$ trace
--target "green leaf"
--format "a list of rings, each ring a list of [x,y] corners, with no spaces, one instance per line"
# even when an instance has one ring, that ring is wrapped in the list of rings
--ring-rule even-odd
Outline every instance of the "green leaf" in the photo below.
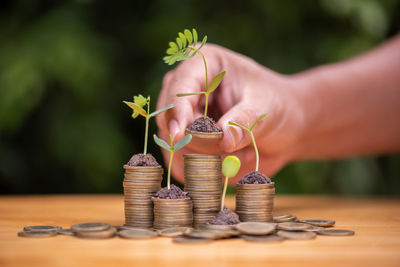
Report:
[[[134,96],[134,103],[143,108],[148,102],[149,101],[140,94],[138,96]]]
[[[172,152],[172,150],[170,146],[163,140],[159,138],[158,138],[156,134],[155,135],[154,133],[153,138],[156,144],[165,149],[171,152]]]
[[[192,135],[190,134],[188,134],[176,143],[173,149],[175,150],[173,151],[177,151],[187,145],[192,139]]]
[[[179,49],[178,48],[177,44],[174,42],[169,42],[169,46],[174,50],[174,53],[178,52]]]
[[[184,32],[185,35],[187,40],[188,40],[188,43],[191,44],[192,42],[192,33],[187,29],[185,29]]]
[[[193,44],[196,44],[198,40],[198,37],[197,32],[193,27],[192,33],[193,31]]]
[[[236,126],[246,131],[249,131],[249,129],[242,125],[238,123],[231,121],[229,121],[228,124],[231,125]]]
[[[192,93],[179,93],[175,95],[178,97],[180,97],[194,95],[201,95],[207,93],[205,92],[194,92]]]
[[[130,107],[135,112],[145,117],[147,116],[147,113],[143,108],[132,102],[123,101],[123,103],[124,103]],[[134,118],[138,117],[137,116],[134,112],[132,116],[136,115],[135,116]]]
[[[185,47],[186,47],[187,42],[186,41],[186,36],[180,32],[178,34],[182,42],[184,48]]]
[[[179,50],[181,50],[183,48],[181,39],[178,37],[176,38],[176,42],[178,46]]]
[[[240,170],[241,162],[238,157],[234,156],[226,156],[224,160],[222,166],[222,171],[223,175],[227,178],[231,178],[235,176],[238,172]]]
[[[210,83],[207,89],[207,93],[209,94],[213,92],[219,85],[222,81],[226,73],[227,72],[223,71],[219,73],[218,73],[213,79]]]
[[[265,113],[263,114],[259,117],[258,117],[251,127],[250,126],[249,131],[252,131],[253,129],[260,120],[264,118],[267,114],[268,113]]]
[[[153,117],[165,111],[174,107],[174,106],[175,105],[171,104],[165,107],[155,111],[150,114],[149,117]]]
[[[202,41],[201,45],[200,46],[198,49],[199,50],[203,47],[207,40],[207,36],[205,36]]]

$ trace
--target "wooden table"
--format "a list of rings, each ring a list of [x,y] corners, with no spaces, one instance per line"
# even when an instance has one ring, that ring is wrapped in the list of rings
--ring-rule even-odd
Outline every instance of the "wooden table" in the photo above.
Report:
[[[126,240],[119,238],[103,240],[88,240],[65,236],[38,239],[17,237],[17,233],[25,226],[42,224],[68,227],[72,224],[91,221],[101,221],[116,225],[124,224],[123,197],[119,195],[58,195],[54,196],[0,196],[0,266],[164,266],[202,266],[202,267],[235,265],[240,266],[266,266],[268,262],[274,266],[288,265],[305,266],[400,266],[400,199],[331,197],[325,196],[275,196],[275,213],[291,213],[301,218],[315,218],[336,219],[336,228],[352,229],[356,232],[355,236],[341,237],[318,236],[315,240],[299,241],[288,240],[280,243],[252,243],[241,240],[221,240],[209,244],[195,245],[173,244],[169,238],[160,238],[149,240]],[[228,198],[227,205],[232,208],[234,204],[233,198]]]

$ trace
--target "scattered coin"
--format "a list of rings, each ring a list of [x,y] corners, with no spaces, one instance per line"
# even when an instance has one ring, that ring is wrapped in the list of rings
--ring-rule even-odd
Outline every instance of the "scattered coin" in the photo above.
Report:
[[[26,231],[20,232],[19,231],[18,236],[25,237],[37,238],[46,237],[50,237],[55,236],[57,235],[57,231],[46,231],[28,230],[30,231]]]
[[[291,222],[285,222],[277,224],[279,225],[276,227],[281,230],[292,231],[301,231],[312,228],[312,226],[308,224],[303,223]]]
[[[34,225],[36,226],[28,226],[24,227],[23,231],[56,231],[62,229],[62,227],[58,226],[39,225]]]
[[[247,241],[256,242],[277,242],[285,240],[286,238],[281,236],[273,235],[266,235],[262,236],[256,235],[241,235],[241,238]]]
[[[161,230],[159,230],[159,234],[162,236],[167,237],[173,237],[181,235],[188,231],[191,231],[192,228],[186,227],[176,227],[174,228],[168,228]]]
[[[73,231],[75,232],[77,237],[91,239],[103,239],[110,238],[114,237],[117,231],[116,230],[113,226],[105,230],[95,231]]]
[[[207,223],[203,224],[201,224],[199,225],[199,229],[218,230],[233,230],[235,229],[235,225],[218,225]]]
[[[306,229],[303,231],[317,232],[321,230],[325,230],[325,228],[323,227],[311,225],[311,228],[307,229]]]
[[[330,220],[314,219],[303,219],[299,222],[310,224],[315,226],[326,227],[330,227],[334,225],[335,223],[335,221],[334,220]]]
[[[266,235],[271,233],[275,231],[276,227],[276,224],[272,223],[252,222],[243,222],[236,225],[235,228],[239,231],[244,234],[251,235]]]
[[[75,236],[75,233],[71,230],[73,229],[59,229],[61,230],[57,230],[57,233],[62,235]]]
[[[213,240],[212,239],[200,238],[192,238],[184,236],[177,236],[179,237],[174,237],[172,241],[175,243],[186,244],[200,244],[209,243]]]
[[[285,217],[284,216],[280,217],[279,216],[275,218],[274,216],[273,220],[276,223],[291,222],[296,221],[297,219],[297,217],[292,215]]]
[[[150,230],[142,229],[130,229],[128,230],[123,230],[118,233],[120,237],[126,238],[129,239],[146,239],[153,238],[158,236],[158,233],[154,231]]]
[[[289,214],[274,214],[273,217],[274,220],[278,220],[286,218],[294,217],[293,215],[288,213]]]
[[[321,235],[338,236],[347,236],[354,235],[355,233],[355,232],[351,230],[337,229],[326,229],[316,232]]]
[[[89,222],[85,223],[75,224],[71,226],[71,229],[75,232],[86,231],[84,232],[95,231],[101,231],[109,229],[111,226],[110,224],[99,222]]]
[[[284,237],[290,239],[312,239],[316,237],[316,233],[314,232],[295,231],[289,231],[279,230],[277,233],[278,236]]]
[[[223,231],[209,230],[194,230],[192,231],[186,232],[185,231],[184,236],[194,238],[214,239],[213,240],[229,237],[230,236],[229,232],[228,234]]]

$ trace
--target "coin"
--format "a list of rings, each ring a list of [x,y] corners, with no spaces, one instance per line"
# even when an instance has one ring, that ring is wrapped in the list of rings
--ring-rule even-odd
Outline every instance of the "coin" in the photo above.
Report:
[[[57,233],[62,235],[75,236],[75,233],[71,230],[73,229],[59,229],[61,230],[57,230]]]
[[[75,232],[77,237],[91,239],[103,239],[110,238],[114,237],[117,231],[116,230],[114,227],[110,227],[110,228],[104,230],[94,231],[73,231]]]
[[[276,227],[276,224],[272,223],[252,222],[241,222],[234,227],[243,234],[252,235],[266,235],[271,233],[275,231]]]
[[[85,231],[85,232],[94,231],[101,231],[109,229],[111,226],[110,224],[99,222],[88,222],[86,223],[75,224],[70,227],[74,232]]]
[[[176,236],[178,237],[174,237],[172,241],[175,243],[186,244],[200,244],[209,243],[213,240],[212,239],[198,238],[193,238],[182,236]]]
[[[194,238],[215,239],[213,240],[222,238],[227,237],[227,233],[226,235],[223,231],[209,230],[191,230],[193,231],[186,232],[185,231],[184,236]]]
[[[129,239],[146,239],[153,238],[158,236],[158,233],[154,231],[150,230],[142,229],[130,229],[128,230],[123,230],[118,233],[120,237],[126,238]]]
[[[207,223],[199,225],[199,229],[218,230],[231,230],[235,229],[235,225],[218,225]]]
[[[55,236],[57,235],[57,231],[53,230],[54,231],[46,231],[28,230],[30,231],[26,231],[20,232],[19,231],[18,236],[23,237],[30,237],[34,238],[49,237]]]
[[[277,226],[277,228],[281,230],[292,231],[301,231],[312,228],[312,226],[308,224],[303,223],[291,222],[282,222],[284,223],[279,223]]]
[[[159,234],[162,236],[169,237],[173,237],[181,235],[186,232],[191,230],[193,228],[185,227],[175,227],[173,228],[168,228],[161,230],[159,230]]]
[[[278,236],[284,237],[290,239],[312,239],[316,237],[316,233],[314,232],[295,231],[289,231],[279,230],[277,233]]]
[[[347,236],[354,235],[355,233],[355,232],[351,230],[337,229],[326,229],[316,232],[321,235],[338,236]]]
[[[33,226],[28,226],[24,227],[23,231],[56,231],[62,229],[62,227],[58,226],[41,225],[35,225]]]
[[[296,217],[291,214],[279,214],[277,215],[273,215],[273,221],[277,223],[287,222],[294,221],[298,218]]]
[[[285,240],[286,238],[281,236],[273,235],[265,235],[261,236],[255,235],[241,235],[241,238],[247,241],[256,242],[277,242]]]
[[[334,225],[336,221],[332,220],[314,219],[303,219],[299,222],[310,224],[315,226],[326,227],[330,227]]]

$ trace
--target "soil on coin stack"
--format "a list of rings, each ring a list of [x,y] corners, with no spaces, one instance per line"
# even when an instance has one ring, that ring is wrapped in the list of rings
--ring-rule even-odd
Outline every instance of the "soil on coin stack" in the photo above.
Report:
[[[253,171],[248,173],[244,176],[237,182],[240,184],[267,184],[271,183],[271,179],[267,177],[261,173],[257,171]]]
[[[216,125],[215,121],[207,116],[205,120],[204,117],[197,118],[189,127],[188,129],[191,131],[203,132],[208,133],[218,132],[222,132],[222,129]]]
[[[156,159],[149,153],[148,153],[145,155],[141,153],[133,155],[127,164],[127,165],[132,166],[160,166]]]
[[[239,218],[237,214],[226,207],[224,207],[224,209],[217,214],[209,223],[211,224],[218,225],[234,225],[240,223],[240,222]]]
[[[169,189],[166,187],[163,188],[158,191],[154,196],[155,198],[164,199],[190,199],[190,197],[186,195],[189,193],[183,191],[178,187],[177,186],[172,184]]]

